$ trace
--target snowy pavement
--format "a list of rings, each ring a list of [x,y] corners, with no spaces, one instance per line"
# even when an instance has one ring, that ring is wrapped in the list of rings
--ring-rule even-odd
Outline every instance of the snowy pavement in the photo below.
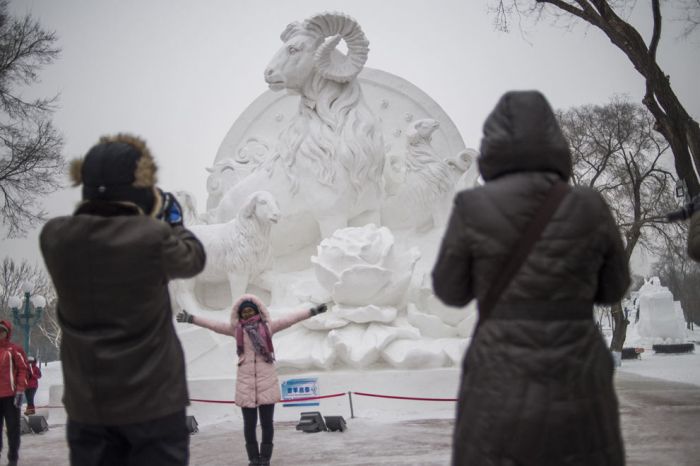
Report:
[[[303,433],[295,430],[295,422],[276,422],[274,465],[449,465],[452,423],[450,419],[393,420],[386,417],[374,417],[346,418],[349,430],[342,432]],[[700,445],[695,438],[700,419],[700,386],[644,377],[622,369],[616,377],[628,466],[656,466],[661,465],[688,466],[700,464]],[[191,437],[191,466],[246,465],[240,422],[225,422],[200,427],[200,432]],[[36,466],[68,466],[68,456],[63,426],[54,426],[44,434],[27,434],[22,437],[21,464]],[[697,362],[697,358],[685,358],[684,363]],[[676,363],[676,359],[667,359],[665,364]],[[686,366],[686,371],[698,368]],[[626,362],[624,367],[634,366]]]

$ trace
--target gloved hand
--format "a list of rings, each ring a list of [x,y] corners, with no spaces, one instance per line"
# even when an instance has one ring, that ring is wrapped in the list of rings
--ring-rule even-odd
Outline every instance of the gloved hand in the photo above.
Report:
[[[176,318],[177,322],[193,323],[193,315],[189,313],[185,310],[182,311],[176,315]]]
[[[323,313],[327,311],[327,304],[323,303],[314,307],[310,310],[312,316],[315,316],[321,313]]]
[[[22,392],[17,392],[14,397],[14,405],[16,408],[20,408],[22,405],[23,397],[24,393]]]
[[[172,226],[183,226],[183,212],[180,204],[172,193],[165,192],[159,189],[162,199],[163,205],[161,211],[157,217],[158,218],[164,220]]]

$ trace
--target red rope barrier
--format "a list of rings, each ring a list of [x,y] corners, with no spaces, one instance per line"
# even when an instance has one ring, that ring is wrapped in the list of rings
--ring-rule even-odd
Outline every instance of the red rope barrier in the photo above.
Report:
[[[337,393],[339,394],[326,395],[322,396],[310,397],[291,399],[283,399],[278,402],[284,403],[304,401],[320,399],[337,397],[346,395],[346,393]],[[235,404],[235,400],[220,400],[198,399],[191,399],[189,400],[195,402],[212,403]]]
[[[452,398],[435,398],[413,397],[383,395],[360,392],[349,392],[358,395],[372,397],[391,399],[422,401],[431,401],[454,402],[459,400]],[[335,393],[337,394],[290,399],[282,399],[278,402],[285,403],[289,403],[338,397],[344,396],[348,393]],[[200,399],[196,399],[191,398],[190,402],[214,403],[223,404],[235,404],[235,400],[222,400]],[[57,406],[46,405],[42,406],[37,406],[37,408],[65,408],[61,405]]]
[[[213,403],[228,404],[235,404],[235,400],[218,400],[198,399],[194,399],[190,398],[190,401],[193,402]]]
[[[354,394],[363,396],[383,398],[394,399],[410,400],[423,401],[434,401],[455,402],[459,399],[449,398],[428,398],[414,397],[394,396],[374,394],[359,392],[351,392]]]

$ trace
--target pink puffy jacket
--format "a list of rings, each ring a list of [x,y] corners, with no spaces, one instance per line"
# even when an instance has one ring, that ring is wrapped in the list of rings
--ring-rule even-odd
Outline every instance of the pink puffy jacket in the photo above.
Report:
[[[246,332],[243,332],[244,344],[243,342],[244,352],[239,356],[238,365],[235,400],[238,406],[251,408],[266,404],[272,404],[281,400],[280,388],[274,364],[265,362],[261,356],[256,354],[252,343]],[[229,322],[223,322],[209,319],[199,316],[193,316],[193,324],[209,329],[218,333],[235,337],[239,306],[245,300],[253,301],[259,308],[262,318],[267,324],[272,335],[312,316],[309,308],[293,312],[273,321],[270,318],[269,312],[261,300],[254,295],[246,294],[239,298],[233,306]]]

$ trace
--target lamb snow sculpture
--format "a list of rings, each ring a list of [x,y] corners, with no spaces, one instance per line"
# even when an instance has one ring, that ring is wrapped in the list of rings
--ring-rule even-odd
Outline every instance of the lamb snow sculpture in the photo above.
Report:
[[[248,285],[256,281],[260,274],[272,268],[272,253],[269,241],[271,225],[278,222],[280,215],[280,209],[274,197],[269,192],[259,191],[249,195],[245,204],[233,220],[222,224],[196,225],[189,228],[201,240],[207,255],[207,263],[202,273],[192,279],[175,281],[174,292],[179,305],[184,309],[193,310],[202,308],[195,295],[197,286],[204,283],[219,283],[227,280],[231,294],[230,304],[246,291]]]
[[[394,227],[405,226],[400,223],[392,225],[392,220],[384,221],[391,218],[397,212],[403,212],[413,227],[420,231],[436,226],[442,226],[446,217],[446,212],[449,208],[454,184],[456,180],[451,166],[431,147],[431,135],[439,126],[439,122],[433,119],[428,118],[413,121],[406,130],[406,148],[403,157],[399,156],[391,162],[385,179],[392,179],[394,188],[387,190],[395,195],[388,197],[382,207],[383,221]]]
[[[324,238],[349,224],[362,225],[379,221],[378,202],[382,193],[382,174],[384,163],[384,143],[378,121],[364,101],[360,85],[356,78],[368,57],[368,40],[355,20],[341,13],[324,13],[287,26],[281,35],[284,45],[273,57],[263,75],[271,90],[284,90],[301,95],[298,112],[280,134],[276,148],[268,158],[248,176],[226,192],[213,216],[219,222],[227,221],[234,216],[249,193],[261,189],[271,192],[279,202],[284,216],[280,230],[293,231],[292,223],[315,221],[319,226],[312,225]],[[335,49],[341,39],[346,42],[348,53],[344,54]],[[306,239],[305,245],[317,240],[317,234]],[[287,234],[285,241],[295,239],[293,234]],[[297,249],[300,244],[280,246]]]

